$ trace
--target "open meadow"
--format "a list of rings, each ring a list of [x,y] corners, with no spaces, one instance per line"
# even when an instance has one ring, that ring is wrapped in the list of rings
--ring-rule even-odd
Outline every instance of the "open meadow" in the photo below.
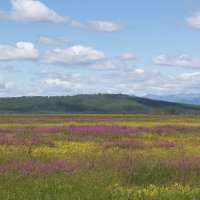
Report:
[[[175,116],[145,115],[130,115],[122,114],[118,115],[72,114],[58,115],[0,115],[0,200],[101,200],[196,200],[200,199],[200,115],[179,115]]]

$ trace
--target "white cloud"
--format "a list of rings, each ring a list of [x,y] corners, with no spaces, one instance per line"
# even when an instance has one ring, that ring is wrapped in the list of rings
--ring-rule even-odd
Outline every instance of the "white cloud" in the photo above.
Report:
[[[87,29],[87,25],[83,23],[70,18],[69,16],[63,16],[58,13],[54,10],[50,8],[45,4],[39,0],[10,0],[11,5],[11,9],[8,11],[4,11],[0,10],[0,18],[7,18],[7,19],[19,21],[24,22],[42,22],[61,23],[65,23],[72,27],[85,30]],[[123,27],[119,24],[111,21],[105,21],[95,20],[89,22],[90,26],[92,26],[93,29],[97,31],[108,32],[113,32],[120,31]]]
[[[68,21],[67,21],[70,26],[76,28],[85,30],[83,29],[86,29],[86,27],[83,23],[73,20],[69,18],[68,17]]]
[[[57,94],[61,95],[66,94],[66,91],[71,94],[84,93],[107,93],[105,92],[114,93],[123,93],[128,94],[143,95],[151,93],[161,95],[165,94],[188,93],[195,93],[199,92],[200,88],[200,72],[188,73],[184,73],[176,75],[168,75],[157,72],[150,71],[146,71],[140,68],[136,68],[131,71],[122,71],[124,70],[113,71],[106,73],[102,74],[102,76],[94,76],[92,77],[80,75],[66,74],[57,74],[55,77],[53,72],[51,76],[48,72],[43,78],[48,81],[48,85],[46,82],[45,90],[45,94]]]
[[[122,66],[122,63],[118,63],[111,61],[107,60],[107,61],[95,63],[90,64],[88,67],[92,69],[99,70],[113,70],[118,68]]]
[[[53,10],[49,8],[43,3],[37,0],[10,0],[12,7],[10,11],[4,13],[4,17],[15,20],[19,21],[30,22],[42,22],[44,21],[56,23],[62,23],[67,21],[69,19],[66,17],[61,16]]]
[[[186,21],[188,25],[196,29],[200,29],[200,11],[197,11],[194,15],[187,18]]]
[[[136,67],[135,72],[141,75],[144,74],[144,69],[138,68],[137,69]]]
[[[56,39],[51,38],[46,36],[40,36],[38,39],[39,42],[46,45],[56,45],[60,44],[61,41]]]
[[[87,64],[96,61],[104,59],[105,57],[104,53],[96,50],[91,47],[87,47],[79,45],[75,45],[75,46],[65,49],[63,49],[57,48],[50,51],[47,51],[42,58],[42,62],[46,63],[47,64],[65,64],[70,65],[70,64],[74,65],[83,64]]]
[[[77,28],[84,29],[85,25],[80,22],[71,19],[70,17],[66,16],[62,16],[52,9],[51,9],[46,5],[40,1],[38,0],[10,0],[12,6],[10,11],[6,12],[4,11],[0,11],[0,17],[23,22],[42,22],[61,23],[66,23],[70,26]]]
[[[48,79],[44,81],[46,82],[45,83],[50,86],[57,86],[61,87],[59,86],[64,87],[68,87],[66,88],[71,87],[71,83],[67,81],[63,81],[59,79]]]
[[[160,55],[152,58],[152,62],[155,64],[159,65],[172,66],[187,67],[196,68],[200,68],[200,57],[191,57],[187,55],[174,56],[166,55]]]
[[[32,73],[36,76],[36,77],[37,78],[32,81],[41,80],[39,81],[44,80],[51,80],[50,83],[53,79],[54,81],[57,80],[66,81],[66,80],[71,83],[76,84],[80,82],[84,82],[87,78],[87,80],[89,79],[84,76],[80,74],[76,73],[70,73],[65,71],[62,73],[57,72],[59,71],[51,71],[47,69],[44,69],[40,71],[36,71]]]
[[[95,31],[110,32],[116,32],[121,30],[122,28],[123,27],[119,24],[111,21],[90,21],[91,26],[92,24],[93,29],[97,30]]]
[[[38,78],[32,78],[31,83],[24,82],[23,84],[13,84],[6,88],[4,87],[3,86],[1,90],[1,77],[0,80],[0,96],[42,96],[71,95],[79,93],[82,93],[83,89],[81,83],[83,83],[84,82],[83,77],[78,74],[64,73],[60,73],[57,71],[42,70],[34,73],[37,77]]]
[[[59,45],[71,43],[70,41],[62,37],[58,38],[51,38],[47,36],[39,36],[38,39],[39,42],[46,45],[50,45],[54,46],[55,45]]]
[[[166,94],[187,93],[199,93],[200,89],[200,71],[191,73],[184,73],[173,75],[165,74],[151,70],[146,71],[146,70],[140,68],[136,68],[128,71],[121,70],[105,71],[100,73],[91,75],[86,73],[84,74],[72,74],[68,72],[66,73],[64,68],[62,72],[45,70],[35,73],[36,78],[33,81],[31,85],[26,84],[20,85],[9,86],[10,82],[6,80],[7,84],[7,89],[5,88],[4,79],[3,83],[0,78],[0,96],[5,95],[3,96],[37,95],[69,95],[90,93],[120,93],[140,95],[151,94],[155,94],[162,95]]]
[[[135,55],[134,57],[133,53],[129,52],[127,52],[120,54],[118,57],[118,59],[122,61],[133,60],[135,59]]]
[[[38,50],[36,49],[32,43],[28,42],[18,42],[14,45],[8,45],[0,44],[0,60],[12,60],[29,59],[34,59],[38,58],[39,54]]]
[[[103,61],[92,63],[87,65],[87,68],[95,70],[102,70],[106,71],[107,69],[107,71],[112,70],[125,70],[123,71],[129,70],[134,68],[134,66],[125,62],[124,62],[117,60],[103,60]]]
[[[43,93],[51,93],[53,95],[61,95],[65,94],[66,96],[66,91],[69,94],[75,93],[81,89],[81,85],[79,83],[75,83],[70,81],[66,81],[65,79],[60,78],[57,78],[53,79],[47,79],[42,83],[41,87],[43,91]]]
[[[151,71],[147,71],[137,68],[131,71],[113,71],[103,76],[99,81],[103,87],[102,92],[110,91],[110,93],[123,93],[128,94],[143,95],[151,93],[161,95],[165,94],[188,93],[199,93],[200,87],[200,72],[189,73],[185,73],[176,75],[170,75],[164,74],[157,72]]]
[[[200,72],[195,72],[191,73],[184,73],[178,76],[183,80],[190,81],[192,82],[195,81],[200,81]]]

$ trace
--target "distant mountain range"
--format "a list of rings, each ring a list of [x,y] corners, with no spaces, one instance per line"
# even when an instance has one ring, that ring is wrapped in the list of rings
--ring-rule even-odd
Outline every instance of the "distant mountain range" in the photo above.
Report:
[[[163,101],[157,100],[153,100],[146,98],[125,95],[119,94],[96,94],[92,95],[86,95],[64,96],[44,97],[40,96],[34,97],[18,97],[4,98],[0,98],[0,113],[139,113],[144,114],[144,113],[167,114],[190,113],[200,113],[200,106],[180,104],[181,103],[174,103]]]
[[[144,97],[144,98],[148,98],[150,99],[166,101],[171,102],[181,103],[185,104],[189,104],[200,105],[200,92],[199,94],[191,93],[186,94],[182,93],[178,94],[170,95],[159,95],[149,94],[145,96]]]

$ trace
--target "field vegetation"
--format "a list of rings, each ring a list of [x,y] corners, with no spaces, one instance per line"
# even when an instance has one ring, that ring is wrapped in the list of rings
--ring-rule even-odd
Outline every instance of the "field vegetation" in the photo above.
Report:
[[[200,115],[149,115],[115,114],[85,114],[29,115],[0,115],[0,200],[97,200],[195,200],[200,199]]]

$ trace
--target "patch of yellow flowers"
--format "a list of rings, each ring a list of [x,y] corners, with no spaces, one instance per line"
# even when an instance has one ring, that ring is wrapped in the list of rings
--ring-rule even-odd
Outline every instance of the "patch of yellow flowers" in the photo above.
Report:
[[[152,184],[146,187],[142,187],[136,186],[132,188],[127,188],[123,187],[118,184],[113,185],[115,186],[110,186],[108,189],[113,195],[114,198],[124,200],[159,200],[164,199],[177,200],[188,199],[195,200],[200,199],[200,188],[195,186],[195,187],[181,185],[177,183],[175,183],[169,186],[160,186],[152,185]]]
[[[87,153],[95,151],[97,148],[95,143],[93,142],[84,142],[86,143],[80,142],[60,142],[60,141],[55,143],[55,147],[40,146],[32,150],[32,155],[36,156],[45,155],[51,155],[60,156],[65,155],[69,153],[79,153],[77,152],[83,153]]]

